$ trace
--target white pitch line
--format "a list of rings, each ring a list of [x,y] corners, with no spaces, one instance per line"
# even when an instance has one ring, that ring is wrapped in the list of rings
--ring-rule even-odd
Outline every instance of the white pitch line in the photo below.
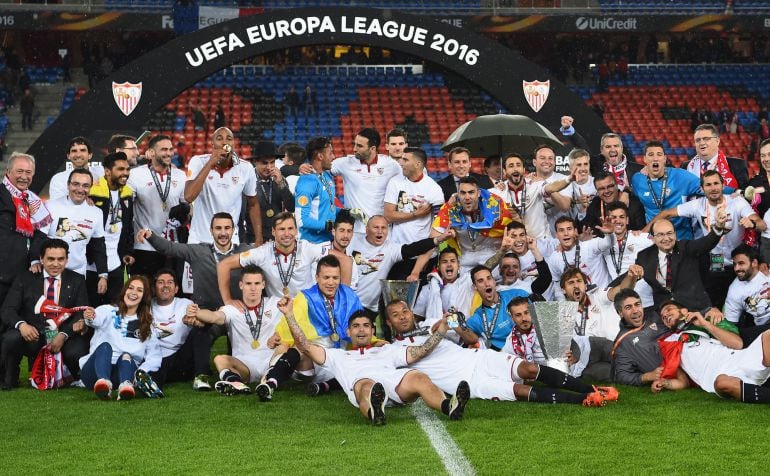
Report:
[[[475,470],[455,441],[447,431],[443,423],[435,414],[432,410],[427,407],[420,398],[411,407],[419,425],[428,437],[431,444],[438,455],[448,474],[452,476],[461,475],[465,476],[476,475]]]

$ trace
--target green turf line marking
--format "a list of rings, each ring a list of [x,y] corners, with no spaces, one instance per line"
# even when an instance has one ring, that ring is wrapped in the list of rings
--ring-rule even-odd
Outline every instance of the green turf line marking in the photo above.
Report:
[[[418,423],[427,436],[431,444],[438,455],[448,474],[453,476],[458,475],[468,476],[476,474],[473,467],[462,451],[446,429],[443,423],[436,415],[434,411],[428,408],[420,398],[411,407]]]

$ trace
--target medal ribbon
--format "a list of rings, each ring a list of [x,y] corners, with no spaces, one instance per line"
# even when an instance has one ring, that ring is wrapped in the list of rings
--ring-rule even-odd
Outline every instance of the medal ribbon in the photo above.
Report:
[[[329,300],[323,295],[324,305],[329,320],[329,324],[331,331],[331,335],[335,334],[339,335],[336,330],[336,323],[333,312],[333,308]],[[341,345],[339,340],[336,342],[334,342],[335,347],[339,347]]]
[[[165,189],[163,191],[160,183],[157,174],[151,165],[148,165],[150,172],[152,178],[155,185],[157,191],[163,204],[165,205],[167,201],[168,197],[170,193],[171,184],[170,175],[170,168],[166,175]]]
[[[291,255],[291,259],[287,271],[284,271],[283,267],[281,263],[281,254],[276,250],[275,243],[273,244],[275,257],[280,279],[284,288],[288,288],[291,279],[293,275],[296,257],[300,245],[298,242],[295,246],[295,248]]]
[[[487,341],[491,345],[493,333],[501,310],[503,306],[502,303],[502,299],[498,303],[493,316],[493,319],[490,324],[487,318],[484,306],[482,304],[482,322]]]
[[[628,239],[628,231],[626,231],[623,238],[621,243],[618,244],[618,256],[617,261],[615,255],[614,246],[610,246],[610,252],[611,258],[617,274],[620,274],[622,266],[622,261],[624,253]],[[617,244],[617,237],[614,238]]]
[[[263,318],[264,302],[264,298],[260,303],[260,304],[255,310],[255,314],[257,317],[257,321],[255,325],[251,317],[250,308],[249,310],[248,306],[244,313],[245,318],[249,327],[250,331],[254,341],[258,341],[261,331],[261,327]]]
[[[666,189],[668,176],[665,172],[662,179],[661,195],[659,199],[653,189],[652,182],[649,176],[647,176],[647,182],[650,193],[657,208],[661,211],[663,210],[664,203],[666,196]]]

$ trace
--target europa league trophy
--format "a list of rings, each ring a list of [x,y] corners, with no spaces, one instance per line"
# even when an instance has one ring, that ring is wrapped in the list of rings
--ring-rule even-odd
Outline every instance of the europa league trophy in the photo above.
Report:
[[[537,333],[537,337],[545,357],[547,366],[568,372],[569,366],[564,354],[570,349],[575,325],[575,315],[578,310],[578,303],[570,301],[559,301],[557,302],[534,302],[530,304],[530,313]]]
[[[410,310],[412,310],[416,301],[419,288],[419,281],[414,281],[410,282],[402,280],[393,280],[381,279],[381,294],[384,301],[385,305],[394,300],[402,300],[408,304]]]

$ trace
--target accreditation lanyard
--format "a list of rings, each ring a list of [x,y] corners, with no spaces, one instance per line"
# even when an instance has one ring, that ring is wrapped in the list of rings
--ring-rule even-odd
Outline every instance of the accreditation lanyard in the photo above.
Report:
[[[500,299],[494,312],[492,322],[488,321],[485,309],[486,308],[482,305],[481,311],[482,315],[482,322],[485,335],[488,342],[490,345],[492,342],[492,338],[500,312],[503,306],[502,304],[502,300]]]
[[[333,183],[328,185],[327,182],[324,178],[324,173],[319,173],[318,176],[321,183],[330,200],[330,210],[334,211],[334,193],[332,187],[334,187]]]
[[[261,327],[263,318],[264,302],[264,298],[260,303],[258,307],[254,308],[250,308],[246,308],[244,315],[250,330],[252,336],[254,341],[258,341],[261,331]],[[253,309],[257,320],[255,324],[251,316],[251,312],[252,309]]]
[[[566,252],[564,251],[561,252],[564,264],[565,264],[565,269],[572,267],[579,269],[580,267],[580,244],[578,240],[575,249],[575,258],[574,265],[570,265],[567,259]]]
[[[324,296],[323,298],[324,302],[324,306],[326,311],[329,322],[329,326],[331,331],[331,339],[334,343],[335,347],[340,348],[339,339],[339,335],[336,329],[336,322],[334,318],[333,307],[333,302]]]
[[[150,173],[162,203],[161,207],[165,212],[168,207],[167,202],[170,192],[171,185],[170,174],[170,170],[164,174],[157,174],[150,163],[150,165],[148,165]],[[161,187],[160,181],[157,175],[166,176],[165,184],[165,188]]]
[[[518,209],[519,215],[523,220],[526,211],[527,197],[527,184],[525,179],[522,189],[518,191],[509,188],[509,192],[511,197],[511,208]]]
[[[297,243],[291,256],[287,270],[284,270],[281,260],[282,254],[278,252],[274,244],[273,244],[276,261],[276,266],[278,270],[280,279],[283,286],[283,293],[288,295],[289,283],[293,275],[297,253],[298,253],[299,243]]]
[[[272,209],[273,187],[273,183],[272,179],[267,181],[259,180],[259,184],[262,194],[265,198],[266,204],[266,209]],[[265,181],[269,183],[269,187],[267,191],[265,190],[264,185]]]
[[[615,239],[618,245],[618,255],[616,260],[615,247],[613,246],[610,247],[610,253],[613,264],[617,274],[621,273],[622,266],[622,262],[624,253],[628,239],[628,230],[626,232],[621,240],[617,240],[617,236]]]
[[[650,193],[653,200],[657,208],[662,212],[666,196],[666,191],[668,176],[665,172],[662,178],[662,184],[660,198],[657,195],[654,190],[652,185],[652,181],[648,175],[647,178],[647,182]]]

